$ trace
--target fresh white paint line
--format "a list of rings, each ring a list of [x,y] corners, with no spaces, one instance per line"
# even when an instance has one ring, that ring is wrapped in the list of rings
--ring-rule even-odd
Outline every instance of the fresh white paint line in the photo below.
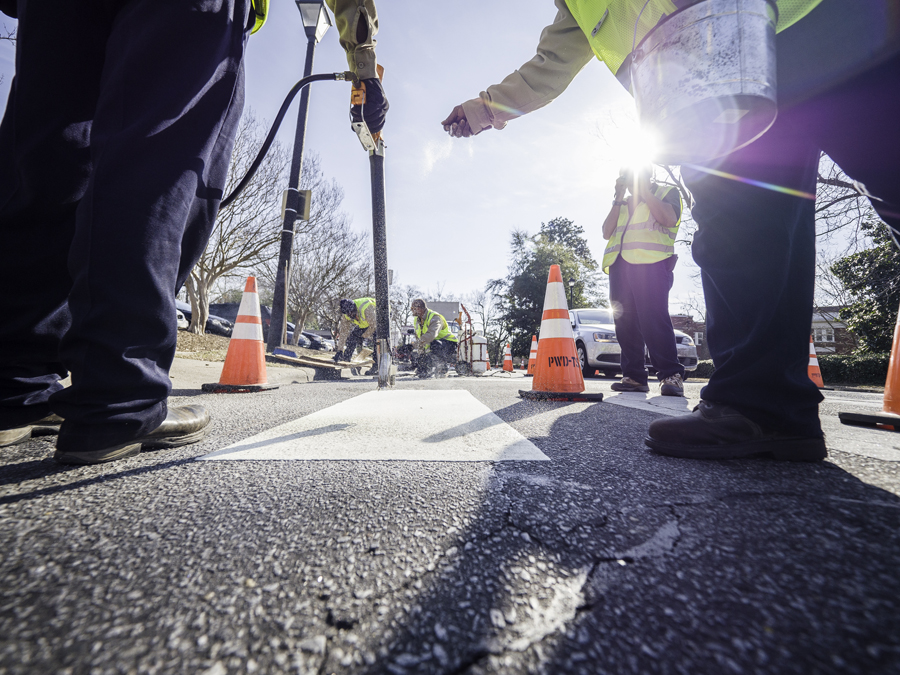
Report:
[[[621,392],[605,393],[603,402],[630,408],[639,409],[670,416],[677,416],[691,413],[693,409],[699,402],[699,398],[695,399],[680,397],[663,396],[651,393],[633,392]],[[654,382],[650,388],[654,388]]]
[[[307,416],[276,427],[200,458],[204,460],[333,460],[485,461],[550,461],[545,454],[466,391],[383,390],[369,392]]]

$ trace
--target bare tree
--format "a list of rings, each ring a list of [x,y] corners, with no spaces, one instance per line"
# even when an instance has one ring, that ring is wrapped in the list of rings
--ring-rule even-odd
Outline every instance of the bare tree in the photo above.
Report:
[[[16,45],[17,37],[17,25],[11,29],[7,27],[6,23],[4,22],[0,31],[0,42],[4,41],[4,40],[9,42],[14,46]],[[0,75],[0,84],[5,80],[2,75]]]
[[[209,313],[210,293],[217,280],[263,262],[277,254],[276,246],[281,233],[280,196],[287,181],[286,175],[289,159],[287,149],[276,141],[255,175],[243,192],[227,207],[219,211],[207,248],[193,269],[185,285],[192,309],[191,332],[203,333]],[[225,193],[229,194],[242,178],[253,161],[266,133],[266,129],[249,110],[241,119],[234,148]]]
[[[397,282],[396,276],[391,287],[390,293],[391,315],[392,323],[395,329],[402,332],[402,327],[412,325],[413,321],[413,316],[411,310],[412,300],[424,297],[424,294],[419,287],[412,285],[402,285]]]
[[[333,218],[324,220],[315,231],[305,236],[302,241],[297,243],[292,258],[287,307],[294,320],[293,345],[298,343],[300,333],[304,328],[309,318],[328,313],[335,300],[334,290],[342,286],[345,279],[352,279],[357,285],[368,276],[371,251],[367,235],[351,230],[347,217],[342,212]]]
[[[510,336],[501,319],[502,311],[496,294],[497,282],[502,280],[490,281],[484,290],[476,290],[464,296],[463,302],[472,317],[476,330],[480,328],[482,335],[487,339],[489,355],[496,362]]]

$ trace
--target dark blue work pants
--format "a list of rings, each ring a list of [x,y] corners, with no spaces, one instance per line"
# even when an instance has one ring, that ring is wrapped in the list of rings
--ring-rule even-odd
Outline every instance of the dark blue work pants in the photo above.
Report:
[[[679,374],[684,376],[684,367],[678,360],[674,331],[668,308],[668,294],[673,282],[673,270],[675,259],[671,258],[653,264],[630,264],[619,256],[609,270],[610,299],[614,307],[616,335],[621,351],[621,362],[622,374],[642,384],[647,384],[648,376],[645,366],[645,344],[650,356],[650,360],[660,380]]]
[[[458,341],[453,341],[445,339],[436,339],[429,344],[428,348],[425,352],[418,355],[416,362],[418,375],[425,375],[429,374],[432,368],[442,366],[441,372],[446,372],[446,367],[457,362],[458,348]]]
[[[345,348],[342,354],[341,360],[348,362],[352,360],[357,347],[362,348],[364,344],[363,334],[369,329],[355,326],[348,336],[345,344]],[[377,334],[372,334],[371,339],[373,344],[377,344]]]
[[[0,429],[27,423],[54,411],[65,418],[57,446],[64,451],[95,449],[137,438],[164,420],[176,339],[174,296],[206,246],[221,198],[243,101],[243,56],[249,29],[249,0],[116,0],[88,2],[20,0],[16,70],[0,131],[0,275],[3,290],[0,314]],[[58,380],[70,372],[73,386],[63,390]]]
[[[883,219],[900,229],[900,61],[897,57],[803,102],[781,108],[776,122],[763,137],[711,167],[732,177],[721,177],[683,167],[684,177],[697,202],[691,213],[699,226],[693,241],[693,258],[701,267],[706,304],[708,345],[717,369],[702,393],[704,399],[732,406],[767,429],[805,436],[821,436],[817,405],[823,398],[807,374],[815,273],[815,201],[746,183],[749,179],[814,194],[820,150],[826,152],[847,174],[865,184],[871,193],[886,201],[872,203]]]

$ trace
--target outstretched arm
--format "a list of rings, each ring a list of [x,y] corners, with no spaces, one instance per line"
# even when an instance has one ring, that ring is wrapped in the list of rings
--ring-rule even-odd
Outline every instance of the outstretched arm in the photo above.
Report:
[[[578,73],[593,57],[589,43],[563,0],[555,0],[558,11],[555,21],[542,32],[535,56],[497,85],[492,85],[478,97],[456,106],[442,123],[445,131],[456,137],[469,137],[489,128],[503,129],[508,121],[538,109],[548,104],[564,91]]]

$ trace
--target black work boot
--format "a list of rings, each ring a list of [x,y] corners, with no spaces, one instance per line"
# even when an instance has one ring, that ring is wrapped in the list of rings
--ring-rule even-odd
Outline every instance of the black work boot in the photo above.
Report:
[[[818,461],[826,458],[827,452],[823,437],[796,436],[780,433],[764,431],[759,425],[732,408],[708,401],[701,401],[691,415],[665,418],[651,422],[645,442],[655,453],[676,457],[698,459],[729,459],[760,456],[769,456],[779,460],[798,461]]]
[[[64,464],[86,465],[105,463],[137,455],[141,449],[172,448],[187,445],[201,440],[207,434],[210,417],[204,406],[197,404],[169,408],[165,420],[156,428],[144,436],[127,442],[92,450],[65,451],[55,450],[54,459],[58,462]]]

